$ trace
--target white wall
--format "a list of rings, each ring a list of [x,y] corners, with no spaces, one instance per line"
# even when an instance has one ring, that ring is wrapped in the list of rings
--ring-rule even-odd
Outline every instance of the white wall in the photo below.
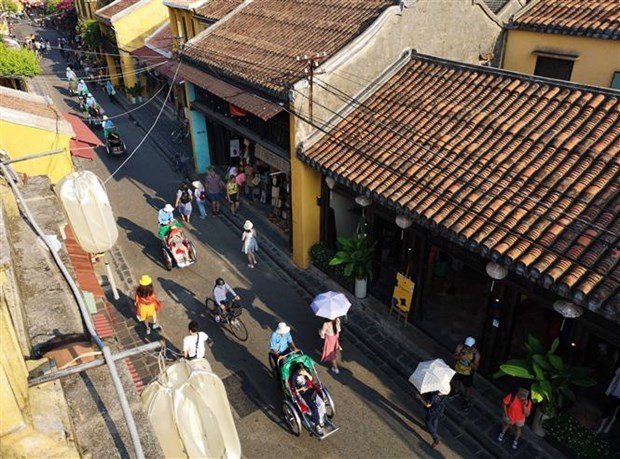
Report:
[[[361,214],[361,207],[355,203],[354,199],[344,194],[340,194],[336,191],[332,191],[331,196],[331,206],[334,210],[336,225],[336,233],[338,237],[351,237],[356,233],[357,225],[360,220]]]
[[[412,48],[422,53],[473,64],[480,64],[480,54],[494,52],[494,61],[498,61],[502,30],[501,23],[485,6],[468,0],[410,0],[404,2],[410,5],[402,10],[397,6],[391,7],[362,35],[319,68],[324,73],[316,77],[313,99],[314,123],[321,125],[347,104],[329,92],[335,91],[330,87],[337,87],[349,96],[356,95],[402,55],[405,50]],[[308,116],[307,84],[305,80],[297,83],[293,91],[295,110]],[[305,140],[314,130],[310,125],[296,118],[296,143]],[[327,83],[329,89],[321,88],[322,82]]]

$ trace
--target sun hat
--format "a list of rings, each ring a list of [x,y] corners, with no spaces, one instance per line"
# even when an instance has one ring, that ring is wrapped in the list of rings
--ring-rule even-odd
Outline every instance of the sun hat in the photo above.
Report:
[[[174,207],[168,203],[168,204],[165,205],[163,209],[166,212],[172,212],[174,211]]]
[[[469,347],[473,347],[476,343],[476,340],[472,337],[467,337],[464,342],[464,345]]]
[[[102,119],[104,120],[108,120],[108,119],[107,115],[103,115]]]
[[[289,333],[290,332],[290,328],[285,322],[281,322],[278,324],[277,331],[276,329],[277,334],[284,335]]]
[[[198,180],[192,182],[192,186],[196,188],[200,188],[202,187],[202,183]]]
[[[245,231],[246,230],[251,230],[253,227],[253,223],[251,221],[247,220],[246,220],[243,227]]]
[[[142,286],[147,286],[152,284],[152,280],[150,276],[145,274],[144,276],[143,274],[139,280],[139,284]]]

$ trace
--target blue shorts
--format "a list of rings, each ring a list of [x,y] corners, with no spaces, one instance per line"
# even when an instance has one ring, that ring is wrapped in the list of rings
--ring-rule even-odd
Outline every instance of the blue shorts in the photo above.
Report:
[[[179,207],[179,211],[181,214],[182,215],[187,216],[191,215],[192,211],[192,206],[191,202],[187,203],[180,203]]]
[[[221,195],[218,191],[218,193],[208,193],[207,197],[210,202],[219,202],[221,199]]]

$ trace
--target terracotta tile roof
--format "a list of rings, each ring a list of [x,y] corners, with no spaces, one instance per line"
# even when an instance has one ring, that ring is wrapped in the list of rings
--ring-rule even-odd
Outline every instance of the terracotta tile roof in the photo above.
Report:
[[[304,76],[305,63],[296,61],[295,56],[325,52],[329,58],[360,34],[387,8],[395,4],[394,0],[253,0],[231,17],[188,42],[185,53],[189,61],[212,71],[225,74],[229,77],[261,88],[284,99],[287,89]]]
[[[498,261],[516,272],[571,300],[620,320],[620,100],[618,92],[517,74],[483,67],[469,66],[415,54],[407,63],[370,94],[363,104],[343,117],[330,132],[305,148],[300,146],[297,155],[311,166],[335,176],[340,182],[381,202],[398,212],[406,211],[419,223],[487,258]]]
[[[146,40],[145,44],[153,49],[167,53],[172,53],[172,45],[173,35],[171,26],[168,21],[163,28],[152,35]]]
[[[142,0],[116,0],[108,5],[96,11],[95,14],[96,18],[103,20],[107,22],[111,21],[112,17],[117,14],[130,7],[140,2]]]
[[[59,112],[48,98],[34,94],[11,89],[10,88],[0,87],[0,107],[17,111],[54,120],[59,119],[64,119],[62,114]]]
[[[209,2],[195,10],[196,15],[212,21],[218,21],[237,7],[242,4],[244,0],[210,0]]]
[[[540,32],[583,36],[597,38],[620,39],[620,2],[616,0],[541,0],[530,8],[526,9],[509,26],[513,28]]]
[[[214,94],[224,100],[236,106],[245,110],[266,121],[282,111],[282,107],[257,96],[251,93],[205,73],[186,64],[182,64],[179,73],[182,77],[194,84]]]

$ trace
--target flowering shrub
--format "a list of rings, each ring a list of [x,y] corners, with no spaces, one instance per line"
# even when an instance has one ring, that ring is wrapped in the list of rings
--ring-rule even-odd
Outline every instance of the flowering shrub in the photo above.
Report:
[[[578,423],[574,418],[567,414],[558,414],[557,416],[545,421],[544,426],[545,432],[548,437],[561,448],[566,448],[576,456],[580,458],[594,458],[599,459],[611,457],[610,449],[608,442],[596,436],[594,432]]]

